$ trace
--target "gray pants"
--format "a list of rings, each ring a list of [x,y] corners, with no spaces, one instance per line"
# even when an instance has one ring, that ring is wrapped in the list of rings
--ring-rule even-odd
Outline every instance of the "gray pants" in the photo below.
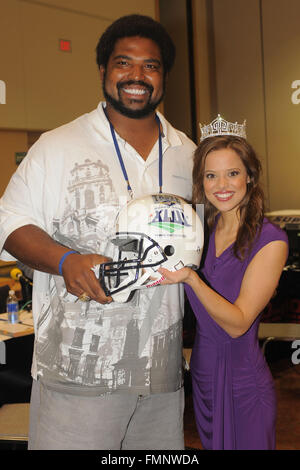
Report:
[[[164,450],[184,450],[183,426],[184,394],[183,388],[173,393],[156,394],[148,396],[141,396],[129,393],[105,395],[97,397],[87,397],[64,394],[51,390],[41,383],[34,380],[33,384],[30,408],[29,450]]]

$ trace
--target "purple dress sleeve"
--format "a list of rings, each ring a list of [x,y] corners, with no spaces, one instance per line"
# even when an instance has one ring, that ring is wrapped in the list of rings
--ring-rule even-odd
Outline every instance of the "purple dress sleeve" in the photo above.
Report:
[[[288,244],[288,237],[285,231],[284,231],[277,226],[270,222],[265,218],[264,224],[262,228],[261,232],[257,237],[252,248],[248,261],[247,266],[250,262],[258,252],[258,251],[271,242],[276,241],[283,241]]]

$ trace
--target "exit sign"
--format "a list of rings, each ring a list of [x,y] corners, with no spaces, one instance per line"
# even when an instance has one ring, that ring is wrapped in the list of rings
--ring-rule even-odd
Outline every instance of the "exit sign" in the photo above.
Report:
[[[59,49],[64,52],[71,52],[71,41],[69,40],[63,39],[59,39]]]

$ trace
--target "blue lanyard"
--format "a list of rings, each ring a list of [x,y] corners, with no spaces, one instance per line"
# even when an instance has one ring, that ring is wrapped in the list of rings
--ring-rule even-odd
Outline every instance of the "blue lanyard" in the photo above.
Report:
[[[108,117],[107,113],[105,108],[103,106],[103,110],[109,123],[112,136],[115,148],[119,161],[123,174],[125,180],[127,184],[127,189],[129,194],[132,199],[133,197],[133,193],[124,163],[120,150],[117,140],[114,128]],[[155,114],[155,118],[158,125],[159,135],[159,193],[162,193],[162,161],[163,157],[162,146],[161,125],[159,118],[157,114]]]

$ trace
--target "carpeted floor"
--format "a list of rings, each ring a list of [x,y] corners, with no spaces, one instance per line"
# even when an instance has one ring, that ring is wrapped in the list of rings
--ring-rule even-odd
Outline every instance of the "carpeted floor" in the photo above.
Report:
[[[276,386],[278,404],[277,415],[277,450],[300,450],[300,365],[293,365],[291,358],[292,350],[289,343],[285,344],[269,345],[268,348],[272,350],[266,355]],[[185,442],[186,448],[199,449],[203,449],[195,425],[191,391],[187,385],[186,390],[185,423]]]

